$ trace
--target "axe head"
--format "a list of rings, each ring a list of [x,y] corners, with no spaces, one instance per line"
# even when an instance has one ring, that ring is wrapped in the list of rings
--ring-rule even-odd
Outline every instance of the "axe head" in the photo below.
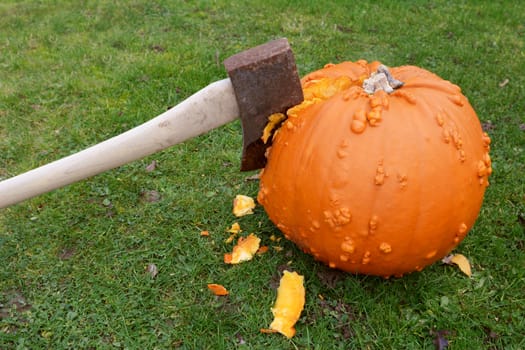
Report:
[[[223,62],[233,86],[239,108],[243,134],[243,149],[241,163],[241,170],[245,171],[263,168],[266,164],[265,152],[271,143],[271,137],[266,144],[261,138],[269,116],[275,113],[285,113],[287,109],[301,103],[304,98],[293,54],[287,39],[281,38],[247,50],[230,57]]]

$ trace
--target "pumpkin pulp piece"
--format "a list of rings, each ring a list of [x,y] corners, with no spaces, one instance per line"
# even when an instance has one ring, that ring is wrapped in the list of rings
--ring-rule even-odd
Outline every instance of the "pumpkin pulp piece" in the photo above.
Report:
[[[253,199],[251,197],[243,195],[236,195],[236,196],[233,201],[233,207],[232,211],[235,216],[237,217],[241,217],[246,215],[253,214],[253,209],[255,208],[255,204]]]
[[[270,325],[270,329],[278,332],[284,335],[288,338],[292,338],[296,332],[294,325],[297,322],[304,307],[305,299],[305,291],[303,283],[304,277],[295,272],[291,272],[284,270],[277,292],[277,298],[274,307],[271,309],[274,316],[274,319]]]
[[[260,244],[261,239],[252,233],[245,238],[243,237],[239,238],[237,245],[233,247],[232,253],[226,253],[224,256],[224,262],[228,264],[236,264],[247,261],[251,260],[256,252],[258,251]]]

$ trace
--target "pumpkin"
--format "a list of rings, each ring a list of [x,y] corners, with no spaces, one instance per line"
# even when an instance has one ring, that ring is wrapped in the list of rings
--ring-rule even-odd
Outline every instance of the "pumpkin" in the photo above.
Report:
[[[272,222],[290,239],[306,252],[331,267],[354,273],[384,276],[398,276],[420,270],[445,256],[463,240],[478,216],[491,171],[490,138],[482,130],[478,117],[459,87],[424,69],[414,66],[393,67],[388,71],[380,62],[359,61],[328,65],[304,77],[301,81],[305,98],[304,102],[288,110],[286,120],[274,135],[271,147],[267,153],[268,161],[261,174],[258,198]]]

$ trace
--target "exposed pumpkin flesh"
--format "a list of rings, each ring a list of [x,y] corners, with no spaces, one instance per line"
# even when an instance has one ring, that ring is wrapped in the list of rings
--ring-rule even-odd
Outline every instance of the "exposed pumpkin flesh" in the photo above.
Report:
[[[254,199],[248,196],[242,195],[238,195],[234,198],[233,203],[233,214],[238,217],[244,216],[246,215],[253,214],[253,209],[255,208],[255,204]]]
[[[292,338],[296,334],[295,325],[299,318],[304,307],[305,301],[305,289],[303,283],[305,277],[295,272],[290,272],[285,270],[281,279],[279,287],[277,291],[277,298],[273,308],[271,309],[274,316],[274,319],[270,325],[270,330],[278,332],[284,335],[288,338]]]
[[[282,113],[274,113],[268,117],[268,122],[265,127],[263,131],[263,134],[261,138],[264,143],[266,144],[273,133],[275,129],[279,124],[282,121],[287,117]]]
[[[235,222],[230,228],[227,232],[234,234],[237,234],[241,232],[242,231],[240,227],[239,223]]]
[[[256,253],[259,249],[261,239],[252,233],[246,237],[240,237],[237,244],[233,248],[232,253],[226,253],[224,256],[224,262],[228,264],[236,264],[247,261],[251,260]]]
[[[231,233],[231,234],[225,241],[225,243],[232,243],[236,236],[242,231],[239,224],[236,221],[227,232]]]

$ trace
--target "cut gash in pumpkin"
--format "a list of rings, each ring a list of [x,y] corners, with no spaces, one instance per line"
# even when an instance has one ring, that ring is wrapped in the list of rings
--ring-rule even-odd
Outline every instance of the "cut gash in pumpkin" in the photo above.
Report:
[[[287,118],[273,136],[267,164],[261,175],[258,199],[273,222],[286,236],[305,251],[331,267],[354,273],[377,275],[385,277],[398,276],[420,270],[444,257],[462,241],[474,224],[479,212],[492,170],[490,155],[490,138],[482,129],[477,115],[459,87],[426,70],[413,66],[387,68],[378,62],[361,61],[326,65],[323,69],[304,76],[302,80],[305,101],[287,111]]]

